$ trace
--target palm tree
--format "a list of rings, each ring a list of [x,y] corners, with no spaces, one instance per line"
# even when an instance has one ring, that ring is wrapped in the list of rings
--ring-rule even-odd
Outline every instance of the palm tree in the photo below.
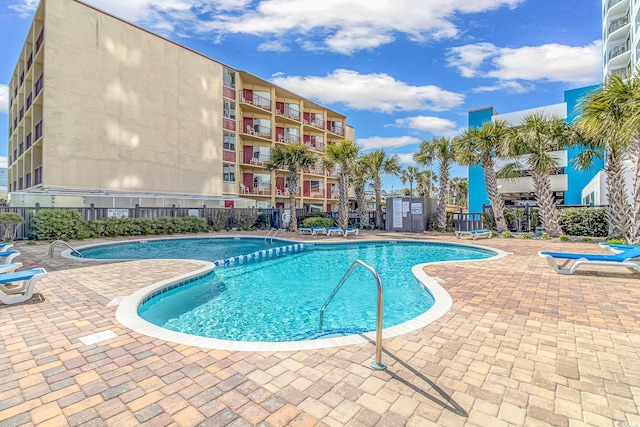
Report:
[[[614,74],[606,79],[602,91],[592,92],[581,102],[580,129],[600,148],[606,150],[605,167],[609,206],[609,235],[619,237],[625,237],[634,244],[640,241],[640,133],[640,70],[636,70],[632,76],[625,80],[620,75]],[[631,208],[628,207],[623,163],[628,156],[632,160],[633,170],[632,192],[633,196]]]
[[[368,164],[364,161],[364,157],[360,157],[353,165],[351,174],[357,205],[357,212],[360,219],[360,223],[361,227],[365,227],[369,225],[369,216],[366,207],[366,196],[365,191],[366,185],[370,178]]]
[[[456,156],[456,160],[459,164],[468,166],[478,164],[482,165],[486,188],[498,232],[501,233],[508,230],[504,215],[504,202],[500,196],[494,167],[495,163],[494,156],[502,151],[507,142],[510,131],[505,121],[497,120],[483,124],[480,128],[469,129],[459,136],[454,141]]]
[[[438,164],[440,185],[437,212],[438,227],[444,229],[447,225],[446,206],[448,191],[450,173],[452,165],[455,159],[455,154],[454,147],[450,138],[442,137],[435,137],[430,140],[423,140],[417,153],[414,154],[414,158],[418,164],[427,165],[434,163]]]
[[[417,189],[418,195],[424,197],[431,198],[432,194],[432,190],[437,190],[438,177],[433,171],[429,170],[425,170],[420,173],[417,180]]]
[[[315,164],[317,160],[316,156],[303,144],[289,144],[282,146],[277,146],[271,150],[271,160],[265,165],[268,170],[287,169],[287,178],[288,180],[286,189],[290,197],[290,227],[294,232],[297,231],[296,200],[296,194],[299,182],[299,173],[303,170],[307,169]]]
[[[343,140],[335,144],[327,145],[323,161],[325,168],[334,168],[338,169],[339,177],[339,205],[337,217],[337,225],[344,228],[348,226],[348,196],[350,180],[351,168],[353,164],[356,160],[359,152],[359,147],[357,147],[353,141],[347,140]]]
[[[367,154],[363,156],[363,160],[368,166],[370,175],[372,179],[372,185],[375,193],[376,205],[376,227],[380,229],[382,226],[382,199],[381,195],[382,183],[382,175],[389,174],[397,176],[400,172],[401,169],[398,162],[398,158],[396,155],[388,156],[385,151],[380,149]]]
[[[512,129],[512,133],[505,148],[504,155],[513,161],[503,166],[497,176],[506,179],[522,177],[523,171],[528,170],[532,178],[540,215],[544,227],[549,235],[556,237],[562,234],[558,219],[554,193],[551,186],[551,175],[555,175],[560,168],[560,160],[551,153],[555,151],[560,151],[573,144],[571,128],[561,117],[553,116],[548,117],[541,113],[534,113],[524,117],[520,125]]]
[[[408,166],[407,169],[401,170],[399,177],[404,186],[408,180],[410,184],[409,195],[411,199],[413,196],[413,183],[417,181],[421,173],[417,167],[413,166]]]
[[[466,196],[468,192],[468,178],[462,178],[456,177],[451,180],[450,185],[450,192],[449,196],[451,203],[460,206],[466,206]]]

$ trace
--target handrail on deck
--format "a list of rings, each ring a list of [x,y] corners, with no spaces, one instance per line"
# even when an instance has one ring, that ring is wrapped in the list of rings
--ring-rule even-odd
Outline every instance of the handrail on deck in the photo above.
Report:
[[[377,370],[381,370],[386,369],[386,364],[382,362],[381,358],[382,354],[383,304],[383,286],[379,275],[376,269],[360,260],[355,260],[350,267],[320,310],[320,330],[323,327],[324,313],[328,305],[358,265],[362,266],[373,274],[377,288],[377,311],[376,334],[376,346],[375,361],[371,362],[371,366]]]
[[[65,246],[70,249],[73,253],[76,253],[79,257],[83,257],[83,255],[78,251],[63,240],[57,240],[53,242],[52,242],[49,249],[48,254],[49,258],[54,256],[55,247],[59,245],[61,245]]]

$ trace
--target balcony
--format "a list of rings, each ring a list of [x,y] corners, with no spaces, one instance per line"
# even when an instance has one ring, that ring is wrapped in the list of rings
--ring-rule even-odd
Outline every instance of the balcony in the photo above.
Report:
[[[43,88],[43,74],[41,74],[39,78],[36,80],[35,89],[35,97],[36,95],[36,98]]]
[[[266,111],[271,111],[271,100],[256,94],[251,91],[245,90],[243,94],[242,101],[243,104],[246,110],[252,111],[256,111],[256,108],[258,112]],[[252,106],[253,107],[246,108],[248,106]]]
[[[33,61],[33,54],[30,54],[27,61],[27,71],[31,68]]]
[[[626,67],[618,68],[610,71],[610,75],[619,75],[621,78],[626,79],[630,76],[630,67]]]
[[[23,70],[20,75],[20,85],[22,85],[24,81],[25,75],[25,74],[24,70]]]
[[[621,2],[623,0],[609,0],[608,2],[608,6],[607,8],[609,9]]]
[[[629,40],[624,43],[623,43],[616,45],[609,49],[608,57],[609,59],[610,60],[619,56],[627,52],[630,48],[630,44]]]
[[[304,125],[306,125],[325,130],[324,129],[324,122],[323,120],[318,118],[313,118],[315,119],[304,119]]]
[[[41,120],[36,124],[35,129],[35,141],[38,141],[43,135],[43,121]]]
[[[26,137],[26,149],[29,149],[31,147],[32,143],[32,135],[30,132]]]
[[[301,114],[299,110],[296,110],[288,107],[284,105],[279,105],[282,103],[276,103],[276,115],[290,119],[299,122]]]
[[[267,139],[271,140],[271,128],[263,126],[257,125],[246,125],[244,130],[245,130],[244,134],[246,135],[258,137]]]
[[[310,174],[319,175],[324,176],[325,172],[324,168],[322,166],[318,165],[314,165],[314,166],[308,169],[307,170],[305,173]]]
[[[37,185],[42,184],[42,166],[38,166],[40,167],[35,168],[34,173],[34,185]]]
[[[278,142],[286,144],[293,143],[300,143],[300,136],[298,135],[286,133],[284,134],[279,134],[277,143]]]
[[[32,99],[33,97],[31,93],[30,93],[27,98],[26,101],[26,108],[27,110],[31,107],[32,103]]]
[[[24,142],[21,142],[19,145],[18,156],[22,156],[22,155],[24,152]]]
[[[335,126],[331,126],[327,128],[328,131],[341,136],[344,136],[344,128],[342,127]]]
[[[609,24],[608,30],[608,34],[610,34],[616,31],[626,25],[629,24],[629,15],[628,15],[621,17],[614,20]]]
[[[36,41],[36,52],[38,52],[44,41],[44,27],[40,32],[38,37]]]
[[[27,173],[25,176],[26,185],[25,186],[26,188],[30,188],[31,186],[31,173]]]
[[[25,110],[23,106],[21,109],[20,107],[19,114],[19,121],[22,121],[23,117],[24,119],[24,114]]]
[[[267,163],[271,161],[270,155],[261,154],[253,153],[243,153],[243,164],[247,165],[251,165],[259,167],[264,167],[265,163]]]
[[[500,194],[535,193],[533,179],[531,176],[522,177],[513,179],[497,179]],[[551,188],[553,192],[567,191],[568,187],[568,176],[565,174],[551,175]]]

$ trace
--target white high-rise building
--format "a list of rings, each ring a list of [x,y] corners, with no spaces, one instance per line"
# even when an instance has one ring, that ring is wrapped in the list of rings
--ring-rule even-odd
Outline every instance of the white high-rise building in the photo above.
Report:
[[[640,0],[603,0],[603,73],[605,77],[614,73],[627,77],[635,68],[640,58],[639,50],[640,34]]]

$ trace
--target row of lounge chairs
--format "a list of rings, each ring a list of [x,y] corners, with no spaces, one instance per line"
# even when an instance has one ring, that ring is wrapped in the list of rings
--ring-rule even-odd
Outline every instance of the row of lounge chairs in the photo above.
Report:
[[[36,284],[39,280],[47,276],[46,270],[42,268],[18,271],[24,265],[19,262],[14,262],[14,259],[20,255],[20,252],[10,249],[14,246],[10,243],[2,243],[0,246],[0,302],[7,305],[21,303],[30,299],[33,295]]]
[[[332,236],[334,235],[346,237],[351,234],[358,236],[359,233],[359,229],[350,227],[345,228],[335,227],[312,227],[308,228],[299,228],[299,234],[322,235]]]

